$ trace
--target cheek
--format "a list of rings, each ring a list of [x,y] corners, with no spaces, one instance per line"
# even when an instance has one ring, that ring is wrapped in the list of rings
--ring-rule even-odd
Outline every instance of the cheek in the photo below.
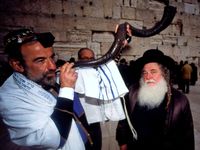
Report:
[[[36,65],[32,65],[31,67],[27,68],[28,73],[32,75],[33,76],[41,76],[41,73],[42,75],[45,71],[45,67],[41,66],[43,65],[38,66]]]
[[[149,77],[150,76],[143,76],[143,80],[146,81],[152,79],[155,81],[156,81],[156,83],[160,81],[162,77],[160,74],[156,74],[158,75],[153,75]]]
[[[153,79],[157,82],[159,82],[163,77],[160,75],[157,76]]]

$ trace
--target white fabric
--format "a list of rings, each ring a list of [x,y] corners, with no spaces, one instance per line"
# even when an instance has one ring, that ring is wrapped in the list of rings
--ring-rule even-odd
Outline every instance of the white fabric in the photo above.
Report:
[[[99,66],[101,67],[95,68],[78,68],[77,70],[78,74],[78,78],[76,83],[75,90],[78,94],[79,92],[80,99],[84,109],[88,123],[101,122],[108,120],[116,121],[124,119],[125,117],[121,102],[120,97],[123,97],[128,91],[128,90],[120,74],[115,62],[111,61],[106,64]]]
[[[8,129],[12,141],[17,144],[26,146],[37,145],[45,149],[57,149],[60,143],[60,135],[58,130],[52,119],[50,117],[54,110],[54,107],[56,103],[56,99],[49,93],[42,88],[37,84],[29,80],[22,75],[18,73],[14,73],[14,74],[10,76],[4,84],[0,88],[0,113],[3,118],[4,123],[11,128]],[[71,128],[69,135],[67,142],[66,142],[63,150],[75,150],[84,149],[84,145],[77,128],[73,122]],[[75,145],[80,149],[76,149],[74,145]],[[73,143],[76,141],[76,144]]]
[[[74,98],[74,89],[72,88],[66,87],[62,87],[64,88],[60,88],[59,93],[59,97],[67,98],[71,100],[75,99]]]

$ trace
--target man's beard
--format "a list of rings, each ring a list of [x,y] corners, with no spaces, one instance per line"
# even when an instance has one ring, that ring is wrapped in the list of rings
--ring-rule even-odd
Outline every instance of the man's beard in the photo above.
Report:
[[[143,106],[147,106],[150,109],[152,109],[159,106],[164,99],[166,92],[168,91],[166,79],[165,81],[163,77],[156,85],[152,86],[149,86],[141,77],[140,82],[140,88],[138,94],[138,99],[139,105]],[[150,80],[153,82],[155,81]]]
[[[56,78],[54,77],[48,77],[46,73],[45,75],[42,79],[40,83],[42,83],[42,87],[47,90],[48,90],[53,87],[55,87],[56,82]]]
[[[32,77],[30,74],[26,73],[27,78],[28,78],[33,81],[37,83],[43,87],[44,89],[48,90],[53,87],[55,87],[56,82],[56,78],[54,77],[48,77],[48,74],[51,74],[55,71],[51,71],[47,72],[41,75],[42,76]]]

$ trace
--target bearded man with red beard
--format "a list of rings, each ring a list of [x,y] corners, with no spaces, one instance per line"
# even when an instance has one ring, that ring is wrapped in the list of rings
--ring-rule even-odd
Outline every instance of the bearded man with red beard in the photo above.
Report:
[[[116,138],[120,147],[120,150],[177,150],[179,149],[184,150],[194,150],[194,136],[193,121],[189,101],[187,97],[182,93],[172,87],[171,80],[172,71],[174,66],[174,61],[171,57],[164,55],[164,53],[159,50],[154,49],[150,49],[145,52],[142,57],[136,60],[135,64],[137,72],[139,72],[138,80],[135,84],[130,87],[129,92],[125,97],[124,104],[125,102],[125,111],[127,116],[125,120],[119,121],[116,132]]]

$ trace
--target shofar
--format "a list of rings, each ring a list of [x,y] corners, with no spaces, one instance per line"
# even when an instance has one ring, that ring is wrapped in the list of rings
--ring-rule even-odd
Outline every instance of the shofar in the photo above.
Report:
[[[76,61],[74,67],[92,67],[101,65],[107,62],[112,59],[116,58],[121,52],[124,46],[123,42],[124,40],[128,40],[129,43],[131,38],[131,37],[127,35],[127,30],[126,32],[127,26],[128,25],[129,25],[133,36],[140,37],[148,37],[153,36],[159,33],[169,26],[171,23],[176,13],[176,7],[171,6],[166,3],[166,6],[165,6],[163,15],[161,20],[155,24],[152,28],[148,29],[137,29],[132,26],[128,23],[126,22],[122,24],[119,25],[117,32],[116,32],[114,41],[109,49],[106,54],[105,54],[101,57],[100,58],[88,61]]]

